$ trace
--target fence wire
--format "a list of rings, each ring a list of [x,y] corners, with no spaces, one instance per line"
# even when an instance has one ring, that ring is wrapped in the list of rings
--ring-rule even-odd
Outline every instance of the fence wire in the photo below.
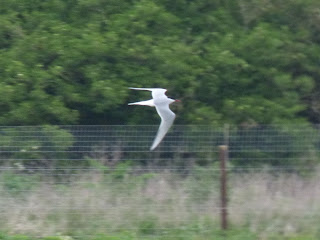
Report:
[[[219,225],[221,208],[220,193],[220,174],[218,146],[227,144],[229,157],[226,168],[228,179],[228,219],[234,227],[249,226],[252,231],[260,232],[267,231],[316,231],[320,217],[320,172],[319,167],[320,136],[318,126],[253,126],[249,127],[225,126],[219,128],[210,126],[174,126],[157,149],[153,151],[148,151],[159,126],[116,126],[36,126],[0,127],[0,231],[38,236],[58,235],[56,234],[79,236],[124,231],[134,231],[138,234],[152,236],[163,236],[174,239],[177,234],[187,230],[205,236]]]

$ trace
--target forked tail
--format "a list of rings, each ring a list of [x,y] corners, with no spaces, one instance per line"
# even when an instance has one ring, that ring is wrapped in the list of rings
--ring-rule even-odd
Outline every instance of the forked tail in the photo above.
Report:
[[[152,99],[150,100],[143,101],[131,103],[127,104],[129,105],[143,105],[153,107],[155,106]]]

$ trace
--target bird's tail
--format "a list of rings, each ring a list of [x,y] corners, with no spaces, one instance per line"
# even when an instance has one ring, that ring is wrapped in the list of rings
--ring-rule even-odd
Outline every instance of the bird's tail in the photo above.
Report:
[[[131,103],[127,104],[129,105],[142,105],[154,107],[155,106],[153,102],[153,100],[145,100],[147,101],[143,101]]]

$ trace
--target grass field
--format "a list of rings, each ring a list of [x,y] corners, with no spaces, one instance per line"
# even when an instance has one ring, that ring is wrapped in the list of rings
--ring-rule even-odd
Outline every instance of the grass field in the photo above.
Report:
[[[216,169],[196,168],[192,172],[184,173],[165,171],[139,173],[128,168],[119,169],[110,172],[106,170],[82,172],[60,177],[40,174],[26,174],[5,171],[1,174],[0,199],[1,212],[0,225],[1,233],[0,240],[29,240],[33,239],[54,240],[90,239],[98,240],[132,239],[192,239],[196,240],[217,239],[237,239],[241,240],[262,239],[278,240],[276,239],[301,240],[320,239],[320,170],[306,176],[302,174],[266,171],[229,173],[229,231],[220,231],[219,173]]]

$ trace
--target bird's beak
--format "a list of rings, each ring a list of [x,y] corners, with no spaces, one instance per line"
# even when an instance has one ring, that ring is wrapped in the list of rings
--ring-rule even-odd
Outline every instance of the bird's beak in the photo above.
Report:
[[[176,99],[175,102],[181,102],[181,100]]]

